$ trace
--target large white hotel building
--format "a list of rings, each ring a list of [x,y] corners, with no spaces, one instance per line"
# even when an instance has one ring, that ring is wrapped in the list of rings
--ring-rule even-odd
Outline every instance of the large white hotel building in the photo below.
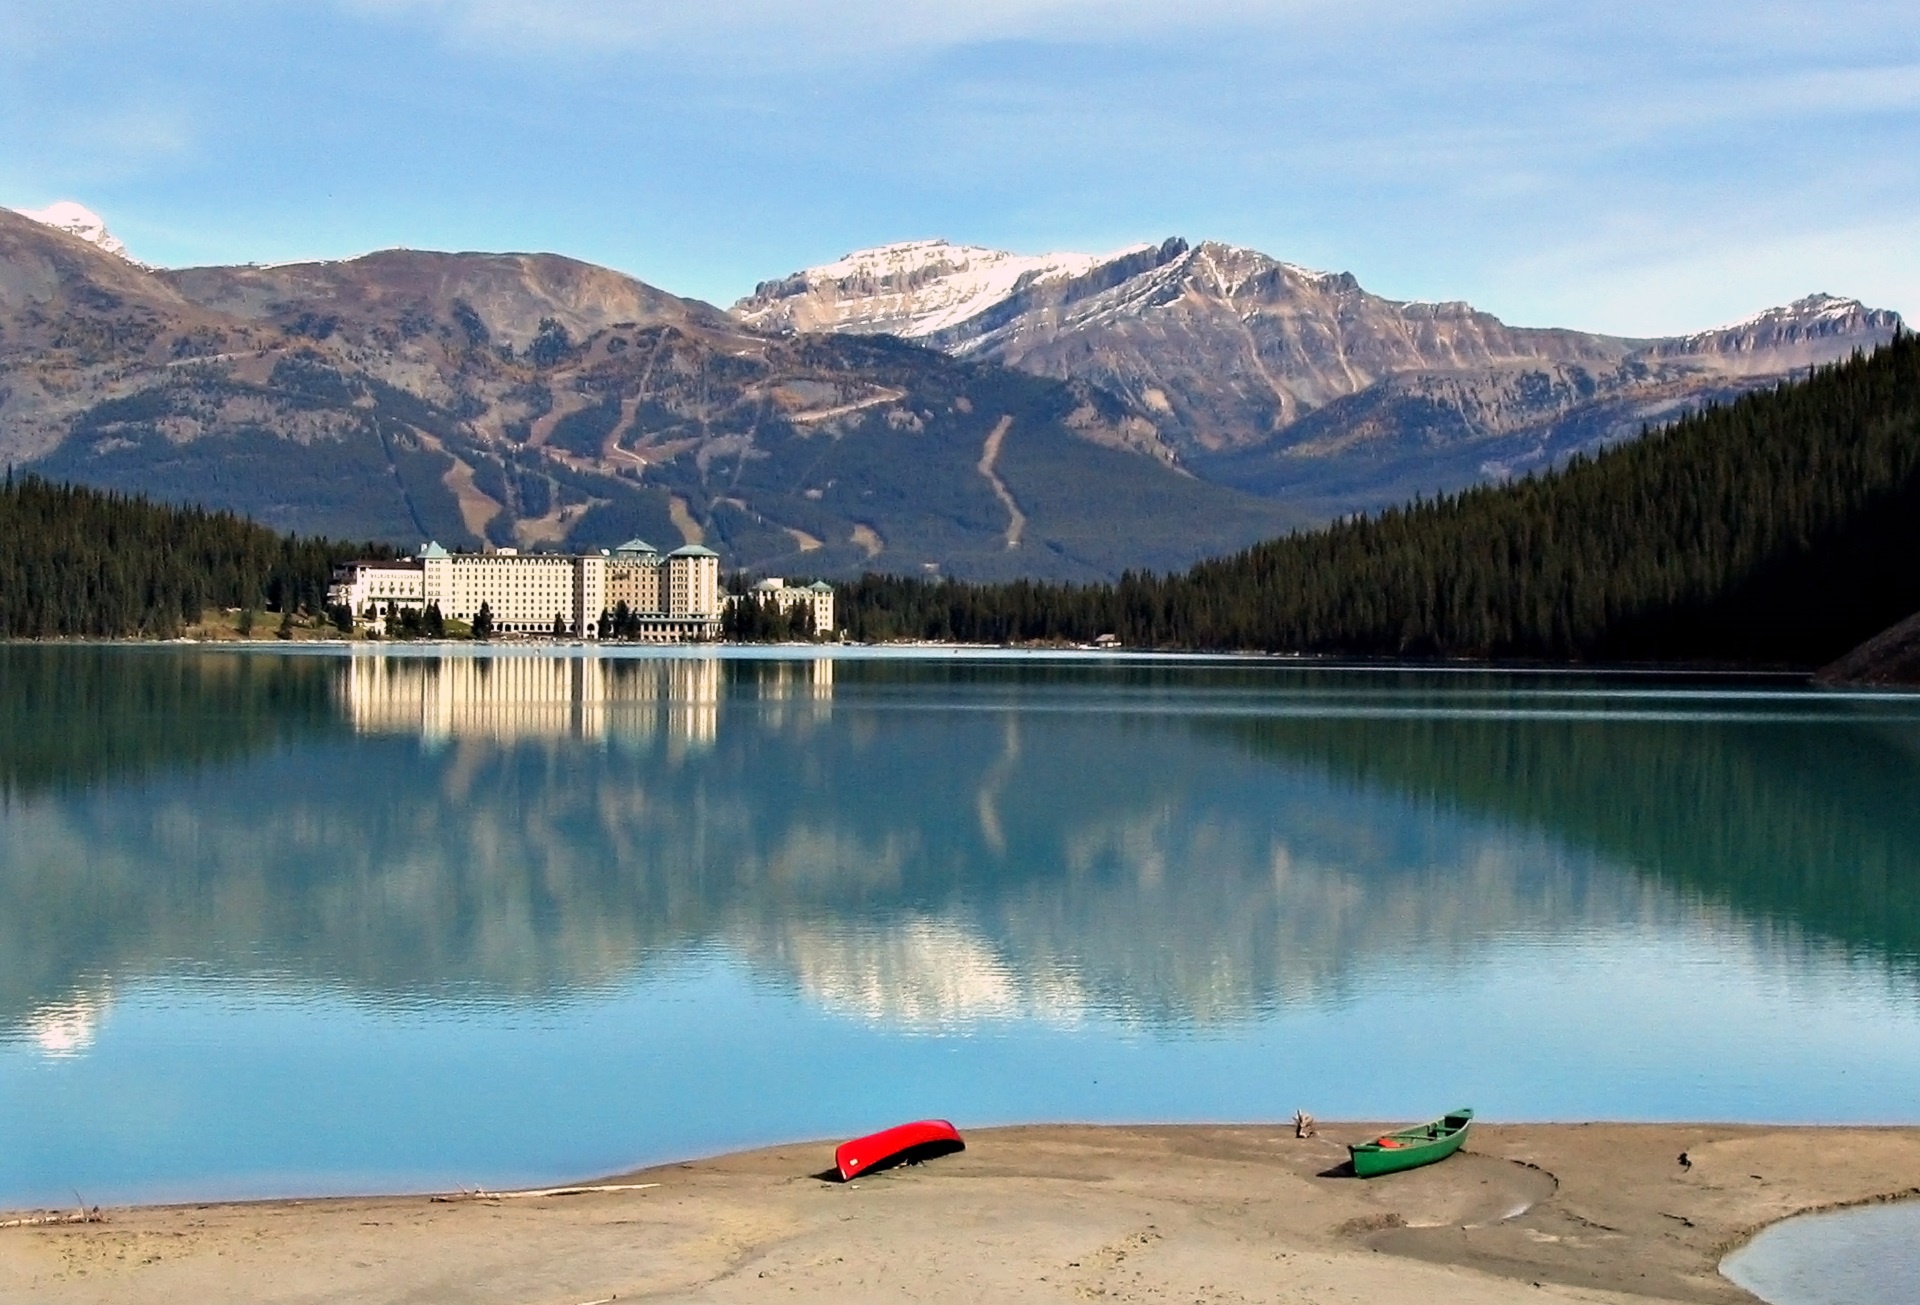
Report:
[[[554,634],[557,627],[568,636],[585,639],[601,638],[601,617],[625,604],[641,640],[662,643],[713,639],[719,636],[722,608],[717,553],[695,544],[662,554],[643,540],[632,540],[616,549],[581,555],[521,554],[511,549],[487,554],[453,554],[435,542],[423,545],[417,556],[401,560],[353,562],[336,569],[328,593],[329,606],[347,606],[356,617],[383,617],[394,612],[437,607],[443,618],[471,623],[485,604],[498,634]]]

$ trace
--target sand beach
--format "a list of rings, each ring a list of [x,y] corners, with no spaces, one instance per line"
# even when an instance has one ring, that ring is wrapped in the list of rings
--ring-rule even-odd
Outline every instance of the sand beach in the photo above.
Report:
[[[435,1302],[444,1305],[571,1305],[617,1301],[1375,1302],[1379,1305],[1477,1305],[1540,1300],[1734,1302],[1752,1299],[1717,1274],[1719,1258],[1765,1224],[1804,1210],[1920,1195],[1920,1130],[1689,1125],[1477,1125],[1463,1153],[1435,1167],[1366,1182],[1338,1175],[1345,1140],[1364,1140],[1379,1124],[1322,1124],[1318,1137],[1296,1140],[1289,1125],[1140,1127],[1042,1126],[971,1131],[966,1152],[844,1183],[825,1181],[831,1143],[789,1145],[596,1179],[599,1184],[656,1184],[630,1190],[436,1201],[421,1195],[112,1209],[97,1223],[0,1229],[0,1301],[60,1305],[115,1302]]]

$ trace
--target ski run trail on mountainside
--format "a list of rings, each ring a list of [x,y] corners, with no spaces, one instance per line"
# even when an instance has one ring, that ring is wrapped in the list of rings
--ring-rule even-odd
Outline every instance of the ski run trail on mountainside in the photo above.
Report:
[[[977,470],[989,483],[997,497],[1009,513],[1009,524],[1005,536],[1005,548],[1012,550],[1019,547],[1027,519],[1003,481],[998,477],[995,467],[1004,439],[1012,424],[1013,418],[1007,414],[998,421],[985,440],[982,457],[977,465]]]

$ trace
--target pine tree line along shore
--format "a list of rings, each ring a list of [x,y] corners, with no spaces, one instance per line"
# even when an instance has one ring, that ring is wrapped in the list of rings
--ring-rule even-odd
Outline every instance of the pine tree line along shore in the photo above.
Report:
[[[1692,417],[1546,475],[1480,488],[1281,538],[1173,575],[1128,574],[1115,584],[975,583],[871,574],[836,588],[847,636],[867,643],[906,639],[992,644],[1089,643],[1106,634],[1133,648],[1253,651],[1351,657],[1806,667],[1822,666],[1920,610],[1920,340],[1905,332],[1878,350]],[[274,612],[284,631],[296,616],[320,619],[331,569],[349,557],[393,555],[385,546],[286,536],[235,516],[9,475],[0,494],[0,635],[16,638],[172,638],[210,609]],[[794,629],[751,619],[729,623],[730,637],[781,637]]]

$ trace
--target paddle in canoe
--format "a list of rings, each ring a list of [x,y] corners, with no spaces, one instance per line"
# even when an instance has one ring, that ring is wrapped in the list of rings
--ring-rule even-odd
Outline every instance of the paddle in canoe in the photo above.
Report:
[[[1453,1154],[1464,1142],[1473,1117],[1472,1109],[1461,1108],[1427,1124],[1395,1131],[1367,1142],[1348,1146],[1355,1176],[1366,1178],[1416,1168],[1433,1163]]]

